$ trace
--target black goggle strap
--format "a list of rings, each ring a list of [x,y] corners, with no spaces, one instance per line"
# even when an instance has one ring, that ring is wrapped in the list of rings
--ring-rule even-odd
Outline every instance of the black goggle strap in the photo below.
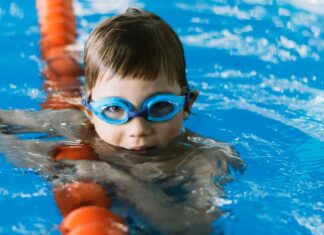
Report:
[[[90,98],[82,98],[81,103],[82,106],[88,110],[92,109],[90,107],[90,103],[89,105],[90,101]]]
[[[194,98],[195,94],[192,90],[188,89],[184,94],[185,98],[185,105],[187,105],[190,100]]]

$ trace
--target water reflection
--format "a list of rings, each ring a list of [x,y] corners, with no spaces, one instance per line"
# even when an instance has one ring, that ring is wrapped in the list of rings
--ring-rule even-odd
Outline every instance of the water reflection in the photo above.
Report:
[[[81,16],[91,15],[98,14],[116,14],[124,12],[128,7],[143,8],[146,6],[138,0],[121,0],[117,1],[113,0],[100,1],[94,0],[78,0],[74,2],[75,11],[76,15]]]
[[[302,9],[316,14],[324,14],[324,2],[321,0],[281,0],[278,2],[287,3],[293,5],[294,7]]]
[[[300,7],[307,5],[305,1],[282,1],[277,2],[269,1],[243,1],[233,5],[227,1],[201,2],[192,1],[177,3],[176,7],[182,11],[190,12],[194,15],[181,30],[180,35],[183,42],[188,51],[194,51],[197,47],[205,52],[204,56],[205,64],[198,68],[189,68],[188,74],[191,78],[193,86],[197,86],[201,91],[201,99],[197,106],[202,111],[208,110],[214,113],[218,110],[229,109],[241,109],[250,111],[293,127],[309,135],[322,140],[324,139],[323,106],[324,93],[322,89],[321,71],[323,42],[321,31],[321,16],[309,11],[309,6],[303,11],[299,11],[289,6]],[[308,5],[316,6],[321,10],[322,3],[315,1]]]
[[[236,146],[240,149],[243,156],[248,162],[248,169],[240,181],[226,185],[227,198],[217,197],[212,199],[213,205],[224,206],[231,211],[223,216],[227,223],[220,225],[227,233],[238,234],[286,233],[291,234],[307,232],[320,235],[323,230],[321,192],[323,181],[320,177],[322,172],[322,144],[324,129],[323,121],[324,99],[323,89],[322,56],[324,46],[322,32],[322,15],[323,10],[321,1],[300,0],[296,1],[248,0],[236,1],[236,5],[227,5],[229,1],[221,0],[212,1],[182,1],[175,10],[172,4],[162,4],[168,11],[168,21],[177,18],[173,22],[182,37],[193,37],[196,43],[185,43],[189,63],[188,74],[192,86],[201,90],[201,96],[196,108],[211,118],[192,126],[197,130],[206,129],[210,135],[229,139]],[[59,165],[51,172],[52,162],[48,163],[48,152],[40,156],[33,154],[37,145],[43,144],[55,148],[59,147],[62,153],[66,146],[81,144],[77,141],[68,142],[64,136],[52,133],[49,127],[48,132],[25,132],[15,134],[20,144],[24,143],[25,151],[18,147],[13,147],[11,152],[6,155],[16,164],[27,167],[35,165],[46,170],[55,176],[60,172],[62,178],[52,181],[58,184],[71,179],[71,175],[78,171],[81,178],[90,178],[85,172],[97,174],[103,178],[111,180],[102,167],[106,161],[111,165],[120,167],[123,171],[122,162],[102,156],[101,162],[86,167],[83,163],[72,165]],[[144,4],[136,1],[125,1],[125,6],[117,5],[98,9],[98,4],[87,10],[93,2],[78,1],[75,6],[84,8],[79,13],[81,34],[79,38],[80,42],[104,14],[113,14],[133,3],[153,8],[158,2]],[[160,168],[166,161],[148,163],[140,157],[131,162],[140,173],[138,177],[145,181],[146,175],[154,179],[156,184],[163,185],[166,193],[173,195],[174,202],[181,202],[187,191],[180,186],[178,191],[163,177]],[[15,85],[14,80],[0,89],[2,93],[33,97],[44,100],[41,90],[32,87]],[[22,190],[13,191],[6,186],[0,189],[0,194],[9,198],[42,195],[44,188],[28,194]],[[125,195],[136,195],[135,200],[142,201],[145,194],[138,194],[136,187],[141,185],[135,184],[129,186],[133,191]],[[17,145],[10,139],[0,141],[1,148]],[[18,132],[15,126],[11,126],[4,137],[10,137],[8,132]],[[215,182],[222,182],[228,178],[224,175],[215,178]],[[0,19],[10,12],[0,8]],[[16,173],[11,171],[7,174],[9,179]],[[26,233],[27,229],[18,229],[20,233]],[[155,215],[153,211],[148,210],[144,213]],[[22,203],[17,211],[27,206]],[[178,183],[185,178],[175,178]],[[148,194],[148,198],[154,198],[154,195]],[[39,223],[43,223],[38,214]],[[194,48],[198,48],[199,53],[195,52]],[[256,226],[250,227],[252,221]],[[24,181],[20,186],[27,185]],[[9,33],[5,29],[3,34]],[[194,56],[194,63],[190,62]],[[248,9],[254,10],[252,14]]]

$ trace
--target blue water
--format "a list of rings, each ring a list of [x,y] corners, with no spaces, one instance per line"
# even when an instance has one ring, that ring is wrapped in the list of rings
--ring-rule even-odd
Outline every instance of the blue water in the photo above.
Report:
[[[200,95],[192,116],[186,124],[191,129],[201,134],[232,144],[246,162],[247,168],[243,174],[235,174],[235,181],[225,185],[226,197],[214,203],[226,212],[224,216],[213,223],[214,233],[235,234],[324,234],[324,192],[323,188],[324,178],[324,69],[324,2],[320,0],[229,0],[137,1],[133,0],[107,1],[75,0],[75,8],[78,19],[79,43],[81,44],[95,24],[102,19],[123,11],[129,6],[143,7],[161,16],[177,31],[184,45],[187,62],[187,73],[191,86],[200,90]],[[43,82],[40,72],[42,67],[39,52],[38,41],[40,37],[34,1],[0,1],[0,43],[1,47],[0,66],[0,109],[39,109],[46,96],[41,87]],[[56,225],[60,223],[61,218],[55,205],[49,184],[29,169],[17,169],[5,162],[5,158],[0,157],[0,234],[57,234]]]

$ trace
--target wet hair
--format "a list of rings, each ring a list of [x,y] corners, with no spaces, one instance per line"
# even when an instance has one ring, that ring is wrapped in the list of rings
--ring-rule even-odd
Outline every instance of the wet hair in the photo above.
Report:
[[[86,95],[89,97],[93,88],[100,79],[109,79],[109,75],[117,75],[122,79],[126,78],[135,79],[141,79],[154,81],[160,76],[165,76],[168,80],[169,84],[178,83],[184,93],[188,88],[188,84],[186,78],[184,53],[181,41],[174,31],[163,19],[152,13],[145,11],[141,11],[130,7],[125,13],[116,16],[103,21],[92,31],[85,45],[84,57],[86,90]]]

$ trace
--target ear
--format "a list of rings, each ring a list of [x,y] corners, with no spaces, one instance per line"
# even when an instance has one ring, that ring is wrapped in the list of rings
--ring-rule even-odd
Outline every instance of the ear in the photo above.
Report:
[[[184,119],[187,119],[189,116],[191,112],[191,109],[199,94],[199,91],[198,90],[195,90],[191,91],[192,93],[191,97],[189,99],[186,104],[186,105],[184,109]]]

